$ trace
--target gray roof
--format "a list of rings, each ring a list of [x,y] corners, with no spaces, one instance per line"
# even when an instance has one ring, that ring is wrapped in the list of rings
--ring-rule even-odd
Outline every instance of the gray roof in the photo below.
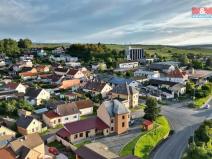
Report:
[[[154,63],[150,65],[149,68],[155,70],[161,70],[161,71],[165,69],[169,69],[172,65],[171,64],[159,63]]]
[[[74,103],[64,103],[66,104],[61,104],[57,106],[56,111],[59,115],[64,116],[75,114],[79,114],[80,112],[76,104]]]
[[[17,121],[16,123],[18,127],[21,127],[26,129],[30,124],[33,120],[34,118],[31,116],[21,116]]]
[[[39,89],[33,88],[28,88],[26,92],[25,96],[27,96],[31,98],[36,98],[42,90],[40,87]]]
[[[103,104],[106,108],[108,112],[111,117],[115,116],[115,114],[124,114],[129,113],[129,111],[121,102],[116,99],[109,101],[105,101]]]
[[[131,95],[139,92],[134,88],[131,86],[130,86],[126,83],[124,84],[117,85],[117,86],[113,88],[112,92],[115,93],[128,95],[132,94]]]

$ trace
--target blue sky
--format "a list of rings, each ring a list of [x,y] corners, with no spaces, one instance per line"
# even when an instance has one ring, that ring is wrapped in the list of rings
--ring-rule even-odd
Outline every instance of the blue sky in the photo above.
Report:
[[[69,42],[73,43],[77,42],[86,43],[93,43],[97,42],[108,43],[115,43],[128,44],[132,43],[151,44],[165,44],[174,45],[201,44],[212,43],[212,19],[199,19],[191,17],[191,7],[212,7],[212,0],[0,0],[0,39],[9,37],[17,39],[22,38],[29,38],[36,42]]]

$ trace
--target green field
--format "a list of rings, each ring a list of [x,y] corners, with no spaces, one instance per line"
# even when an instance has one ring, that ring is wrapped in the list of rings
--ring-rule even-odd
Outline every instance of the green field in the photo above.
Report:
[[[145,159],[149,158],[149,155],[153,148],[163,139],[169,134],[170,128],[168,120],[163,116],[161,116],[157,118],[155,122],[159,124],[159,126],[155,129],[154,130],[149,132],[144,135],[141,136],[137,142],[135,146],[134,153],[134,155],[143,158],[141,159]]]

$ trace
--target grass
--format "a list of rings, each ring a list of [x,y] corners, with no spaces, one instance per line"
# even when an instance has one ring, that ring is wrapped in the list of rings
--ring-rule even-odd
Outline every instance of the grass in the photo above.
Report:
[[[209,99],[210,97],[211,99],[212,94],[211,94],[207,96],[202,98],[198,98],[194,100],[194,106],[197,108],[199,108],[203,106]]]
[[[136,137],[132,140],[126,145],[122,148],[120,152],[120,156],[126,156],[134,153],[134,148],[136,144],[139,139],[143,134],[142,132],[141,134]]]
[[[59,150],[64,148],[64,147],[61,143],[57,141],[54,141],[52,142],[48,144],[46,144],[50,147],[54,147],[58,149]]]
[[[86,144],[88,144],[92,142],[89,140],[85,140],[81,142],[74,145],[75,146],[78,148]]]
[[[135,146],[134,153],[134,155],[140,157],[144,159],[146,159],[148,158],[150,153],[155,146],[163,139],[167,136],[170,130],[169,122],[168,121],[164,116],[161,116],[157,118],[155,122],[160,125],[155,129],[141,136],[137,142]]]

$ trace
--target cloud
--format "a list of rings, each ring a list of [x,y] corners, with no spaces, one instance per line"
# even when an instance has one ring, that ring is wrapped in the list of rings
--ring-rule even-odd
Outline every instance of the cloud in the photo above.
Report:
[[[212,19],[195,19],[191,17],[191,7],[212,6],[212,2],[207,1],[185,0],[176,1],[174,0],[109,0],[106,1],[102,0],[50,0],[0,0],[0,37],[4,38],[8,37],[17,38],[27,37],[36,42],[94,42],[117,43],[122,43],[175,44],[188,44],[210,42],[212,26]]]

